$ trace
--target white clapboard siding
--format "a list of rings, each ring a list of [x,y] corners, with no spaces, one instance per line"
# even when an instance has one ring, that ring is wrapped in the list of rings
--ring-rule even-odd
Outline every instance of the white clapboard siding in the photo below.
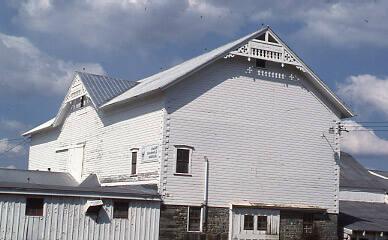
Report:
[[[138,178],[130,178],[131,168],[131,149],[153,144],[161,145],[162,141],[163,113],[163,103],[161,98],[157,96],[116,110],[112,110],[104,112],[96,111],[94,107],[90,105],[82,109],[74,111],[69,113],[64,121],[63,125],[55,129],[32,135],[29,159],[29,170],[46,170],[50,167],[52,171],[67,171],[67,165],[68,153],[64,152],[56,152],[56,150],[69,148],[79,143],[84,143],[84,155],[82,177],[85,178],[91,173],[97,173],[102,181],[113,182],[123,180],[159,180],[158,173],[160,164],[158,160],[150,163],[142,163],[141,159],[138,160]]]
[[[315,206],[327,209],[331,212],[338,213],[338,167],[334,157],[334,134],[329,133],[329,128],[333,127],[338,118],[301,75],[294,67],[281,68],[279,64],[273,64],[266,70],[259,70],[253,66],[254,62],[236,58],[222,59],[171,88],[166,94],[166,108],[168,115],[166,119],[167,160],[164,165],[168,171],[163,178],[167,204],[199,205],[203,202],[204,186],[204,156],[209,159],[209,206],[227,206],[231,203],[244,200],[261,203],[280,204],[295,204]],[[187,145],[193,147],[191,176],[174,175],[175,165],[175,145]]]
[[[130,202],[129,206],[128,219],[113,219],[113,206],[111,200],[104,200],[104,210],[100,214],[98,223],[89,216],[85,216],[83,208],[87,199],[74,197],[45,197],[44,215],[40,217],[32,216],[25,216],[25,198],[21,196],[0,195],[0,240],[47,240],[51,239],[72,240],[106,239],[107,240],[142,240],[146,239],[155,240],[159,238],[159,202],[141,201],[136,201]]]
[[[370,202],[385,203],[385,201],[386,193],[382,192],[366,192],[355,190],[354,191],[350,190],[340,190],[339,195],[339,200],[344,201],[351,201]]]

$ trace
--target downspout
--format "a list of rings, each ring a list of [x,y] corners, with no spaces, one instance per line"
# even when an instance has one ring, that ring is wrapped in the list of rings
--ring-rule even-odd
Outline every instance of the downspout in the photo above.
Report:
[[[209,166],[209,162],[207,156],[205,156],[204,159],[205,164],[204,173],[204,191],[203,202],[202,207],[203,205],[202,212],[202,220],[203,218],[202,227],[202,231],[205,232],[207,231],[208,213],[208,182]]]

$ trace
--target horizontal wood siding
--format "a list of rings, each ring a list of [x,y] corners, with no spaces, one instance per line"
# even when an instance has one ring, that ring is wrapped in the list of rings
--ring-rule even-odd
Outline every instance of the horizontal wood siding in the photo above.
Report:
[[[65,198],[57,197],[45,197],[44,215],[40,217],[30,216],[25,216],[25,198],[21,196],[0,195],[0,240],[44,240],[48,239],[75,240],[104,239],[116,240],[129,239],[133,240],[154,239],[158,239],[159,235],[159,202],[144,202],[138,201],[130,202],[129,207],[129,219],[113,219],[113,206],[111,200],[104,200],[104,208],[101,212],[97,222],[89,216],[85,216],[83,208],[87,199],[69,197]]]
[[[75,111],[69,113],[64,121],[63,125],[55,129],[38,134],[34,134],[32,137],[29,160],[29,169],[34,170],[46,170],[50,167],[52,171],[66,171],[67,157],[66,153],[56,153],[57,149],[62,149],[80,143],[85,143],[83,167],[83,179],[92,173],[97,173],[103,182],[131,181],[144,180],[159,180],[158,173],[160,164],[159,158],[154,162],[143,163],[141,160],[141,147],[152,144],[161,145],[162,140],[163,114],[163,103],[161,97],[156,97],[115,110],[104,112],[96,111],[94,107],[90,105],[82,109]],[[131,148],[139,148],[137,177],[131,177]]]
[[[278,204],[300,204],[325,208],[332,212],[338,212],[338,166],[335,161],[333,149],[335,147],[334,134],[329,133],[329,128],[334,126],[338,118],[329,105],[325,104],[320,96],[301,75],[297,70],[290,67],[281,68],[279,64],[271,64],[267,70],[260,70],[254,67],[252,62],[237,57],[230,59],[222,59],[168,90],[166,94],[167,126],[166,137],[168,141],[166,163],[166,174],[164,175],[166,203],[181,205],[199,205],[203,202],[205,155],[209,160],[209,206],[227,206],[231,203],[245,200],[259,203]],[[187,145],[193,147],[191,176],[182,176],[174,175],[175,163],[175,145]]]
[[[339,195],[339,200],[346,201],[353,201],[368,202],[372,202],[385,203],[386,194],[382,192],[377,193],[369,192],[365,192],[354,190],[356,191],[346,190],[340,190]]]

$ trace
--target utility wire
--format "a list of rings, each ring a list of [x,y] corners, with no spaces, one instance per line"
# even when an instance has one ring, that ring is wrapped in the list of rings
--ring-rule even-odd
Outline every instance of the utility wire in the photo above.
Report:
[[[0,138],[0,142],[5,142],[16,141],[23,140],[26,138],[15,138],[11,139],[3,138],[1,140]]]
[[[22,145],[23,144],[27,143],[25,139],[22,140],[24,141],[19,142],[19,143],[13,146],[12,146],[6,150],[2,152],[0,152],[0,156],[3,156],[17,147]]]

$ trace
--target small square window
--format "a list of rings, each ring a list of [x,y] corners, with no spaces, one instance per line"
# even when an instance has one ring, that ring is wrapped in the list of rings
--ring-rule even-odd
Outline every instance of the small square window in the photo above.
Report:
[[[256,59],[256,67],[261,68],[266,68],[266,60],[258,59]]]
[[[128,218],[128,214],[129,204],[128,202],[115,201],[113,205],[113,218],[127,219]]]
[[[260,231],[267,231],[267,216],[257,216],[257,230]]]
[[[244,230],[254,230],[254,216],[252,215],[244,215]]]
[[[188,210],[189,210],[188,217],[188,231],[201,231],[201,207],[189,207]]]
[[[42,198],[27,198],[26,201],[26,206],[25,215],[28,216],[43,216],[44,203],[44,199]]]
[[[181,148],[177,149],[176,170],[176,173],[189,173],[190,159],[190,154],[191,150],[190,149],[186,149]]]

